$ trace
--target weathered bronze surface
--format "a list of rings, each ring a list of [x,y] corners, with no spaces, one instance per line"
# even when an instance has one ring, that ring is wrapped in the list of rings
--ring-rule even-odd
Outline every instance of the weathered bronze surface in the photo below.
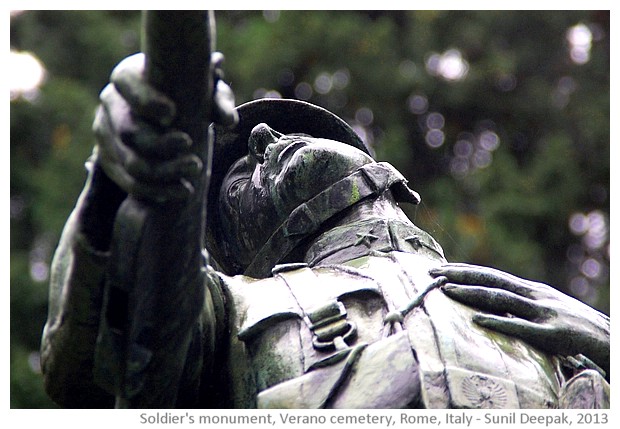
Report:
[[[42,362],[48,393],[63,407],[77,407],[364,408],[609,408],[609,318],[547,285],[521,279],[495,269],[447,262],[439,243],[405,217],[400,203],[418,204],[420,197],[393,166],[375,160],[360,138],[344,121],[322,108],[296,100],[262,99],[233,108],[232,91],[221,81],[221,54],[212,53],[209,62],[212,96],[207,100],[215,120],[213,159],[195,149],[209,147],[209,132],[196,133],[177,126],[187,114],[178,109],[165,85],[155,84],[146,72],[143,54],[125,59],[113,72],[110,85],[104,90],[94,127],[98,142],[88,163],[89,177],[55,254],[50,289],[50,310],[42,341]],[[142,225],[142,210],[126,208],[128,197],[155,211],[164,209],[171,222]]]

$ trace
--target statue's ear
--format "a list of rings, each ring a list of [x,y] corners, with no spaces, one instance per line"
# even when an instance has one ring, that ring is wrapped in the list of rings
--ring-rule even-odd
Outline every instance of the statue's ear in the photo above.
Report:
[[[417,205],[421,202],[421,198],[419,194],[407,186],[406,181],[398,181],[392,185],[390,189],[394,197],[397,202],[401,202],[413,204]]]

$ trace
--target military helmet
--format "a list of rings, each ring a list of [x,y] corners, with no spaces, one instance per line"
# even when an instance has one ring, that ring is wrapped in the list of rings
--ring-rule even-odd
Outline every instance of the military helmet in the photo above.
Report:
[[[239,118],[238,124],[232,129],[217,125],[215,127],[215,139],[211,177],[208,194],[206,245],[209,254],[217,263],[218,267],[228,274],[238,274],[239,270],[234,263],[235,255],[230,255],[226,248],[221,228],[220,213],[218,209],[219,193],[223,180],[232,164],[240,158],[248,154],[248,139],[253,128],[260,123],[265,123],[278,132],[285,134],[304,133],[316,138],[324,138],[348,144],[370,155],[371,151],[356,133],[345,121],[322,107],[298,100],[265,98],[245,103],[236,108]]]
[[[306,238],[318,232],[325,221],[367,198],[380,195],[389,190],[396,201],[418,204],[421,197],[407,186],[407,180],[392,166],[385,162],[369,162],[349,175],[328,186],[292,210],[286,219],[282,220],[273,233],[262,242],[259,249],[244,252],[244,246],[226,236],[224,225],[231,226],[230,219],[226,223],[221,217],[219,196],[224,177],[235,162],[248,154],[248,140],[254,128],[262,123],[282,134],[304,134],[353,146],[373,158],[370,150],[347,123],[329,111],[306,102],[287,99],[262,99],[238,106],[239,121],[235,129],[215,128],[214,162],[208,198],[206,240],[207,250],[217,263],[217,268],[228,274],[244,274],[254,277],[268,277],[275,265],[287,259]]]

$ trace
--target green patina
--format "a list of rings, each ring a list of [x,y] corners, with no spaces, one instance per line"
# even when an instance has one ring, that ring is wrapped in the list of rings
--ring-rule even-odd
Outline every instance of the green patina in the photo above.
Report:
[[[360,269],[368,266],[370,260],[369,256],[362,256],[364,257],[357,258],[347,262],[343,265],[351,266],[351,267]]]
[[[527,358],[537,362],[539,367],[545,374],[549,380],[556,380],[555,369],[548,357],[543,354],[545,352],[539,352],[524,344],[519,339],[508,337],[506,335],[488,330],[483,330],[485,335],[489,338],[507,355],[512,356],[516,356],[525,351],[527,354]]]
[[[355,203],[355,202],[359,201],[360,197],[360,192],[358,187],[356,183],[354,182],[353,181],[352,186],[350,200],[349,200],[351,204]]]

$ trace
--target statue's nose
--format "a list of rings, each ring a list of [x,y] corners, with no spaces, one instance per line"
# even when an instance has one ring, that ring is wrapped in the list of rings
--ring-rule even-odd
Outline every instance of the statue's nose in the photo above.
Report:
[[[282,135],[282,134],[274,130],[265,123],[260,123],[253,128],[248,139],[248,145],[249,153],[261,164],[264,160],[264,155],[266,147],[270,144],[277,142]]]

